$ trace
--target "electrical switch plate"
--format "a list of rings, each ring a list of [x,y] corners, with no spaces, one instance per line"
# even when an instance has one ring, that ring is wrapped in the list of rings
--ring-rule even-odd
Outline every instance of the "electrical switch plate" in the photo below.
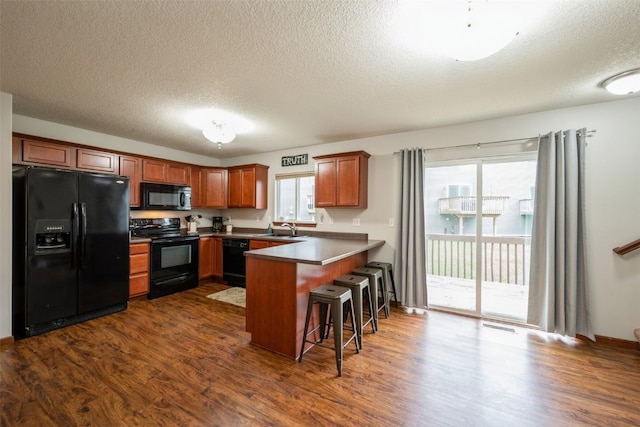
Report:
[[[388,225],[389,227],[393,227],[394,225],[394,218],[389,218]]]
[[[330,224],[334,224],[334,219],[330,217],[329,220],[329,222]]]
[[[353,218],[353,226],[360,226],[360,218]]]

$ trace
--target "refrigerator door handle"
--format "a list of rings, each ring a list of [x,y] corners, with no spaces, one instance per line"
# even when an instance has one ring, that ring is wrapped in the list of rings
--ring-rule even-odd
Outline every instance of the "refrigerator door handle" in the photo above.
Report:
[[[87,220],[86,203],[80,203],[81,220],[80,243],[80,250],[78,263],[78,267],[82,267],[82,264],[86,255],[86,240],[87,224]]]
[[[72,208],[72,219],[73,223],[72,232],[72,243],[71,245],[72,249],[71,264],[71,268],[76,268],[78,259],[78,249],[79,243],[78,238],[80,230],[79,215],[79,210],[78,203],[73,203]]]

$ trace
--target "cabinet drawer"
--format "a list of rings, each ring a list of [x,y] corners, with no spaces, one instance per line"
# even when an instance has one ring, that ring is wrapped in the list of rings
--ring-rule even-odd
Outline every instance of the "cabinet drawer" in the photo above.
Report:
[[[130,293],[129,291],[130,296],[134,296],[144,294],[149,292],[149,276],[146,272],[142,274],[132,275],[129,280],[130,280]]]
[[[130,247],[130,255],[145,253],[149,254],[149,244],[147,243],[139,243],[135,244],[131,244]]]
[[[149,257],[147,253],[141,254],[130,255],[130,275],[141,273],[145,273],[149,271]]]

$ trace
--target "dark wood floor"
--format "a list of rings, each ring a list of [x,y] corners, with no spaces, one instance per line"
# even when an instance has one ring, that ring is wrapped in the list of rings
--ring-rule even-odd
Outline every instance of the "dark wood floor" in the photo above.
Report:
[[[359,355],[348,349],[342,377],[338,379],[332,351],[324,348],[312,348],[300,364],[251,345],[244,329],[244,309],[205,298],[209,294],[227,287],[210,283],[190,291],[150,301],[134,301],[126,311],[20,341],[0,353],[1,426],[139,426],[336,425],[359,426],[613,426],[640,425],[640,351],[599,346],[579,341],[564,342],[525,330],[510,332],[483,326],[478,320],[433,311],[424,316],[408,316],[395,308],[390,319],[381,319],[379,333],[366,332],[363,350]]]

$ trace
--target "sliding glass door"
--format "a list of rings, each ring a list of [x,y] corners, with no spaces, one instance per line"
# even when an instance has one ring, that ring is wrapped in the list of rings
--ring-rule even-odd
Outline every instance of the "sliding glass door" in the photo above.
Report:
[[[535,159],[525,158],[501,160],[473,160],[458,164],[432,165],[426,168],[425,188],[427,242],[427,258],[429,305],[433,307],[476,314],[488,317],[502,318],[524,322],[526,318],[531,227],[533,215],[533,194],[535,183]]]

